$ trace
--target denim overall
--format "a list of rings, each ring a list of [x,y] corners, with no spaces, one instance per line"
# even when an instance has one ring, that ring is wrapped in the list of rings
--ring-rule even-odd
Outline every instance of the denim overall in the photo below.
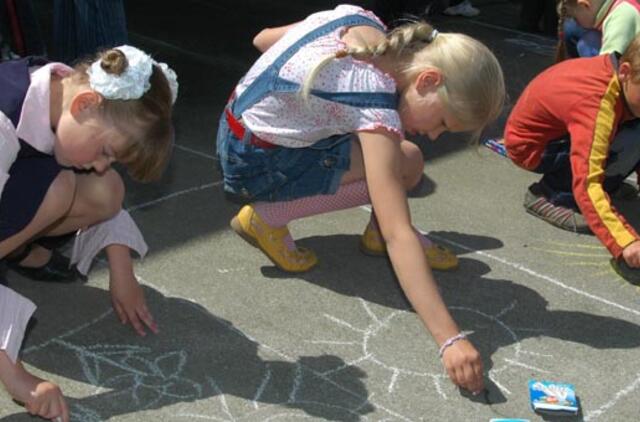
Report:
[[[297,92],[300,88],[299,84],[278,77],[280,69],[300,48],[316,39],[341,27],[354,26],[370,26],[385,31],[377,22],[360,15],[350,15],[328,22],[305,35],[286,50],[236,98],[231,99],[221,117],[217,137],[217,152],[224,179],[224,189],[229,199],[245,203],[255,201],[283,201],[321,194],[332,194],[337,191],[342,175],[349,169],[352,133],[338,134],[319,140],[309,147],[301,148],[292,148],[277,146],[266,148],[251,141],[253,134],[245,127],[244,139],[238,139],[230,129],[225,114],[228,109],[238,121],[243,112],[270,94],[276,92]],[[397,109],[397,93],[341,92],[334,93],[312,89],[311,94],[323,99],[355,107]]]
[[[0,198],[0,241],[4,240],[21,231],[34,217],[49,187],[61,170],[54,157],[38,151],[20,139],[20,149],[17,159],[12,165],[9,171],[10,176],[5,185]],[[24,99],[30,84],[29,66],[47,64],[44,59],[30,57],[22,59],[4,62],[0,63],[0,109],[12,122],[14,126],[18,125]]]
[[[570,139],[564,138],[548,144],[543,153],[540,164],[532,171],[543,175],[541,182],[544,195],[555,205],[578,209],[572,191],[572,172],[570,160]],[[640,166],[640,119],[634,119],[620,124],[609,148],[609,154],[606,162],[603,183],[603,189],[608,193],[614,192],[630,174]],[[618,69],[618,57],[613,52],[610,56],[613,63],[613,68]]]

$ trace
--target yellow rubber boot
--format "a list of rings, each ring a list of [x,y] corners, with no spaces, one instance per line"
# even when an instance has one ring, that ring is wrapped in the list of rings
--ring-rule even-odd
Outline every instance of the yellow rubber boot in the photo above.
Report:
[[[425,248],[425,254],[428,262],[431,268],[437,270],[445,271],[457,269],[459,262],[457,256],[449,249],[433,243],[430,247]],[[364,254],[372,256],[386,256],[387,252],[385,243],[380,233],[369,224],[362,236],[360,242],[360,249]]]
[[[294,250],[289,250],[284,240],[289,233],[287,226],[275,228],[270,226],[256,213],[254,208],[250,205],[245,205],[231,221],[230,224],[233,230],[249,243],[258,248],[280,269],[287,272],[304,272],[309,270],[317,264],[318,260],[314,252],[306,248],[298,247]]]

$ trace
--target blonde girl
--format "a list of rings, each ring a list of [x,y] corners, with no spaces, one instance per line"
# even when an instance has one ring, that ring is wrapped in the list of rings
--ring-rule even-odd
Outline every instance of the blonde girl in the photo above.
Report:
[[[421,134],[435,140],[444,131],[468,131],[476,134],[501,112],[505,94],[503,76],[497,60],[484,45],[462,34],[440,34],[424,22],[411,23],[386,34],[383,26],[373,14],[355,6],[344,5],[332,10],[313,14],[297,24],[264,30],[254,40],[255,45],[265,52],[238,84],[221,118],[217,143],[225,190],[234,199],[247,203],[230,223],[236,232],[267,255],[280,268],[289,272],[308,271],[319,261],[313,251],[296,246],[287,228],[289,222],[299,218],[370,203],[375,211],[361,239],[361,249],[368,254],[388,254],[403,290],[438,345],[444,365],[454,383],[473,392],[483,389],[482,362],[479,353],[460,331],[443,302],[431,272],[431,267],[453,268],[458,262],[451,252],[436,246],[412,228],[406,192],[418,183],[422,175],[423,157],[416,145],[404,140],[404,133]]]

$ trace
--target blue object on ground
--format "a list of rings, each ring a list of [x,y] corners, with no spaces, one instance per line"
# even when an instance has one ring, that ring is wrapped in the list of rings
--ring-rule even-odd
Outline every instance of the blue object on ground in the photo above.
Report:
[[[534,411],[544,413],[562,415],[576,415],[578,412],[578,404],[575,393],[575,387],[571,384],[561,383],[549,381],[545,381],[529,380],[530,403]]]
[[[506,157],[507,155],[506,149],[503,142],[500,141],[495,139],[487,139],[481,142],[484,145],[493,151],[501,155]]]

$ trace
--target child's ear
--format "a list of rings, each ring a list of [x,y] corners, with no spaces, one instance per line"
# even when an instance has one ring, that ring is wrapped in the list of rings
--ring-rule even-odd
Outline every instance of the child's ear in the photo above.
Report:
[[[576,3],[579,6],[590,8],[591,4],[591,0],[577,0]]]
[[[624,83],[625,82],[629,80],[631,80],[632,73],[631,64],[628,62],[623,62],[619,65],[618,70],[618,77],[620,81]]]
[[[416,84],[418,91],[422,91],[431,89],[439,87],[444,81],[444,76],[441,71],[435,68],[428,68],[423,71],[417,76],[416,80]]]
[[[102,101],[102,96],[94,91],[84,91],[77,94],[72,98],[70,106],[70,110],[71,114],[75,117],[79,117],[81,114],[94,111],[98,108]]]

